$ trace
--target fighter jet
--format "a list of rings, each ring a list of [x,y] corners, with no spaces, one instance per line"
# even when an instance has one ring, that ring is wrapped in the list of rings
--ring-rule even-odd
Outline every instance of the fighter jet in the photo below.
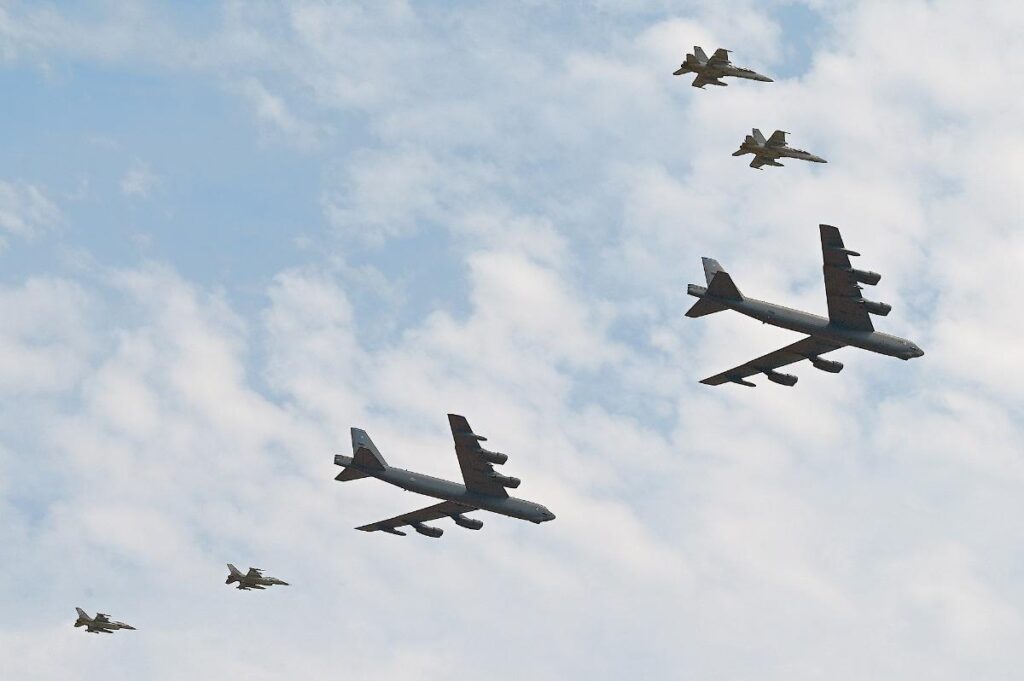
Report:
[[[243,573],[231,564],[227,564],[229,571],[226,584],[238,583],[237,589],[242,590],[264,590],[267,586],[278,585],[289,585],[288,583],[273,577],[264,577],[261,569],[250,567],[247,573]]]
[[[846,346],[852,346],[906,360],[923,356],[924,352],[914,342],[874,330],[870,315],[889,315],[891,305],[864,299],[861,284],[876,285],[880,280],[881,274],[852,268],[849,258],[860,254],[846,248],[837,227],[821,224],[820,230],[825,288],[829,317],[823,317],[743,296],[730,276],[715,259],[702,258],[708,287],[689,284],[688,294],[700,298],[685,315],[695,318],[727,309],[731,309],[768,324],[806,334],[802,340],[700,382],[712,386],[731,383],[754,387],[746,378],[760,373],[777,384],[792,386],[797,382],[797,376],[776,372],[778,368],[807,359],[816,369],[837,374],[844,367],[840,362],[824,359],[821,355]]]
[[[765,165],[784,167],[776,159],[781,158],[791,158],[820,163],[828,163],[825,159],[805,151],[789,147],[786,142],[786,131],[776,130],[766,141],[760,130],[754,128],[751,135],[747,135],[739,149],[731,155],[740,156],[753,153],[754,157],[749,166],[758,169]]]
[[[449,413],[448,417],[465,485],[389,466],[364,430],[351,428],[353,457],[335,455],[334,464],[345,468],[335,479],[345,481],[374,477],[409,491],[440,499],[441,503],[355,529],[369,532],[380,531],[405,537],[398,527],[411,526],[417,533],[434,538],[442,537],[443,529],[425,523],[443,518],[450,518],[460,527],[478,531],[484,523],[480,520],[466,517],[466,513],[483,510],[537,523],[553,520],[556,516],[543,505],[509,496],[506,488],[516,488],[521,484],[519,479],[498,474],[491,466],[504,464],[508,458],[506,454],[484,450],[479,443],[488,439],[474,433],[464,416]]]
[[[94,618],[90,618],[85,611],[80,608],[76,607],[78,617],[74,624],[75,628],[85,626],[88,633],[106,633],[110,634],[117,630],[134,630],[136,628],[124,623],[110,620],[109,615],[98,612]]]
[[[692,83],[693,87],[702,88],[708,84],[723,86],[728,85],[719,79],[725,77],[734,77],[765,82],[774,82],[771,78],[757,73],[749,69],[737,67],[731,64],[728,55],[730,51],[725,49],[718,48],[709,59],[701,47],[695,45],[693,54],[688,54],[679,69],[675,71],[673,75],[681,75],[689,73],[699,74]]]

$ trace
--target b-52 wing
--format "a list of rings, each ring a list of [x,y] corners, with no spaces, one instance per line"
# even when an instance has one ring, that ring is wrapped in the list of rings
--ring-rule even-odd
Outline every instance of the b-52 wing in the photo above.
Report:
[[[486,451],[481,448],[479,442],[487,439],[484,437],[474,434],[467,420],[462,416],[454,414],[449,414],[449,420],[457,455],[467,490],[471,492],[501,497],[509,497],[505,487],[496,481],[497,475],[489,461],[484,458]]]
[[[853,275],[854,271],[848,258],[858,253],[845,248],[842,238],[838,229],[831,225],[819,224],[823,259],[824,280],[830,321],[846,328],[872,332],[874,328],[861,293],[862,288]],[[873,275],[877,277],[872,281],[877,282],[878,275]]]
[[[758,374],[763,373],[771,380],[791,385],[797,381],[795,377],[786,378],[784,374],[773,374],[775,369],[807,359],[815,358],[823,354],[845,346],[841,344],[809,336],[797,342],[714,376],[704,379],[701,383],[714,386],[732,382],[751,387],[755,385],[742,379]]]
[[[367,532],[382,531],[392,534],[405,535],[396,528],[404,526],[410,526],[456,515],[460,515],[477,509],[475,507],[449,501],[445,501],[440,503],[388,519],[356,528]],[[442,531],[437,527],[437,532]]]

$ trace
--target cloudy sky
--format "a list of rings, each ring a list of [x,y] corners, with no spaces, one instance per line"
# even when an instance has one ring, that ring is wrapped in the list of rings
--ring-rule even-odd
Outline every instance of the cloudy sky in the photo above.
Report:
[[[1024,131],[1024,12],[1016,3],[793,1],[366,2],[57,4],[0,0],[0,526],[0,666],[6,679],[326,679],[691,679],[785,681],[1019,679],[1024,631],[1024,318],[1020,313]],[[910,363],[848,349],[832,355],[847,366],[838,377],[797,365],[797,387],[707,388],[696,381],[798,338],[730,313],[686,320],[686,283],[703,281],[700,255],[718,257],[746,293],[824,314],[817,223],[837,224],[863,267],[884,274],[872,295],[894,307],[877,328],[914,339],[928,354]],[[374,481],[334,483],[333,454],[349,452],[349,427],[365,427],[391,464],[458,479],[445,413],[464,413],[524,482],[516,494],[545,503],[559,518],[541,526],[490,516],[477,534],[446,524],[443,540],[353,532],[353,528],[427,503]],[[698,91],[671,73],[692,45],[732,48],[734,60],[777,79]],[[830,160],[756,172],[730,155],[751,127],[790,130],[792,143]],[[264,567],[293,586],[243,594],[223,585],[227,562]],[[75,605],[133,623],[139,631],[97,638],[71,628]]]

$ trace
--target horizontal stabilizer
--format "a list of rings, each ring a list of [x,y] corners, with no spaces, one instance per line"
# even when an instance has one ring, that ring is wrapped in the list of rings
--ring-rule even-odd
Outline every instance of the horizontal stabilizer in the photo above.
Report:
[[[346,468],[339,474],[335,478],[336,481],[348,481],[361,479],[369,476],[365,473],[355,468]]]
[[[696,318],[724,310],[729,308],[714,300],[706,298],[700,298],[684,315],[691,318]]]

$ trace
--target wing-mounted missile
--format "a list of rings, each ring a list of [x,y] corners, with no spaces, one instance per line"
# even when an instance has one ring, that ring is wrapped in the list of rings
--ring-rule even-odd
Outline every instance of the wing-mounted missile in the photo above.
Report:
[[[790,374],[781,373],[774,370],[767,370],[763,372],[769,380],[777,384],[788,386],[794,386],[798,380],[798,377]]]
[[[479,457],[490,464],[500,465],[506,463],[508,459],[508,455],[503,453],[490,451],[482,448],[478,452]]]
[[[496,473],[490,476],[496,483],[504,487],[514,489],[519,487],[521,483],[520,479],[514,477],[501,475]]]
[[[431,526],[416,522],[418,523],[411,523],[416,532],[422,535],[434,538],[440,538],[443,534],[443,529]]]
[[[867,312],[880,316],[886,316],[891,312],[892,306],[885,303],[862,299],[862,303]]]
[[[477,519],[468,518],[461,514],[455,514],[451,516],[453,520],[458,526],[472,530],[478,530],[482,528],[483,522]]]
[[[815,356],[806,357],[811,363],[814,368],[830,373],[838,373],[845,367],[841,362],[824,359]]]

